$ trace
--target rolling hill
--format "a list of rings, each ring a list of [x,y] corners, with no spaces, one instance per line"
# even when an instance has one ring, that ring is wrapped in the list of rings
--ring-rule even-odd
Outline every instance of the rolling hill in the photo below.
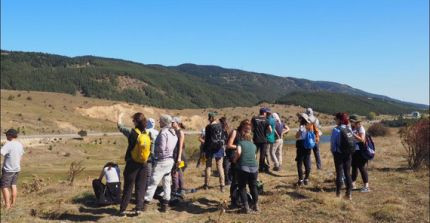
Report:
[[[355,102],[366,108],[363,112],[372,111],[394,114],[409,112],[415,110],[428,109],[429,106],[399,101],[385,96],[372,94],[346,85],[332,82],[316,81],[251,72],[234,69],[228,69],[216,66],[207,66],[191,64],[184,64],[177,66],[147,65],[123,60],[91,56],[69,57],[42,53],[1,51],[1,89],[43,91],[85,95],[83,96],[138,103],[157,107],[182,109],[187,108],[213,108],[243,106],[251,106],[264,102],[272,102],[293,103],[291,100],[283,100],[290,94],[298,91],[308,93],[312,97],[317,91],[332,96],[340,94],[340,98],[351,95],[356,98]],[[320,97],[314,97],[312,103],[324,103]],[[367,103],[364,99],[370,98],[376,99],[378,103]],[[297,100],[293,104],[307,106],[310,104]],[[384,107],[384,109],[378,109],[378,105]],[[336,109],[343,109],[343,107],[336,107]]]

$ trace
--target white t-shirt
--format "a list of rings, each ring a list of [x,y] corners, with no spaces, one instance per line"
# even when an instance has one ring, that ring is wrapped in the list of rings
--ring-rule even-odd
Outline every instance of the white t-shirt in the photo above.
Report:
[[[361,134],[365,136],[366,132],[365,134],[365,130],[363,126],[359,126],[361,127],[358,129],[354,129],[353,132],[355,134]],[[360,150],[357,139],[356,142],[356,150]]]
[[[117,170],[117,168],[113,167],[112,166],[110,170],[109,171],[109,167],[105,167],[104,170],[104,174],[106,178],[106,182],[109,183],[115,183],[120,182],[119,177]]]
[[[302,125],[298,128],[298,132],[300,132],[300,136],[298,140],[302,140],[306,138],[307,131],[305,126],[303,125]]]
[[[24,153],[23,145],[19,142],[15,140],[11,140],[13,141],[7,141],[1,149],[1,155],[5,157],[4,159],[3,168],[6,172],[18,172],[21,170],[20,165],[21,158]]]

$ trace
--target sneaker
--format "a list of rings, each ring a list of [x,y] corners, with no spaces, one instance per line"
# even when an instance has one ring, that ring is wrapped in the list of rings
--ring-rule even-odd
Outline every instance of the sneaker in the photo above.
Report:
[[[352,198],[351,194],[348,195],[347,193],[344,197],[344,199],[351,201],[352,199]]]
[[[280,168],[275,166],[273,169],[273,171],[280,171]]]
[[[356,188],[357,190],[356,185],[354,181],[352,184],[352,190],[356,190]]]
[[[297,186],[302,186],[303,184],[303,180],[299,180],[297,183]]]
[[[340,198],[341,194],[340,191],[336,191],[336,197]]]
[[[143,215],[143,211],[141,210],[136,210],[135,213],[136,216],[140,216]]]
[[[367,193],[365,192],[370,192],[369,188],[368,187],[363,187],[360,191],[360,192],[364,192]]]
[[[119,211],[118,214],[119,217],[126,217],[126,212],[124,211]]]
[[[304,181],[304,185],[308,185],[309,183],[309,179],[305,179]]]
[[[205,184],[203,187],[204,190],[208,190],[209,188],[209,186]]]
[[[257,212],[261,211],[260,210],[258,203],[257,202],[254,206],[253,204],[253,210]]]

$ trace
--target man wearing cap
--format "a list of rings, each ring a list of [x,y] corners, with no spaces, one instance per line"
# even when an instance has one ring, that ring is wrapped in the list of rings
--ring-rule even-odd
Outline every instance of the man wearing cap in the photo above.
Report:
[[[314,116],[314,113],[312,108],[307,108],[305,113],[308,115],[309,119],[314,125],[316,127],[320,130],[321,130],[321,126],[318,118]],[[316,143],[314,148],[313,149],[314,156],[316,161],[317,169],[319,169],[319,171],[322,167],[319,149],[319,143]],[[319,136],[323,135],[322,134],[322,131],[318,131]]]
[[[272,132],[272,129],[270,125],[267,120],[267,114],[270,110],[267,108],[260,108],[259,115],[252,118],[251,122],[253,131],[253,141],[254,143],[257,147],[257,153],[259,150],[260,154],[259,163],[259,172],[269,172],[269,167],[267,163],[266,165],[267,147],[267,135]]]
[[[19,173],[21,169],[20,167],[20,163],[23,153],[24,155],[23,145],[15,139],[18,137],[18,132],[14,129],[10,129],[5,133],[6,135],[7,141],[1,149],[1,155],[4,157],[2,171],[2,175],[0,181],[1,186],[2,190],[2,195],[4,199],[5,203],[5,208],[9,209],[16,204],[17,192],[17,182]],[[12,192],[12,198],[10,195],[10,187]]]
[[[167,115],[162,115],[160,118],[160,124],[161,130],[159,134],[156,139],[155,144],[152,174],[150,184],[146,192],[145,199],[145,203],[152,201],[154,195],[158,184],[162,181],[164,193],[163,198],[161,202],[161,212],[166,212],[168,204],[170,200],[171,192],[171,171],[174,164],[173,153],[177,143],[178,139],[175,130],[171,126],[172,120],[171,116]]]

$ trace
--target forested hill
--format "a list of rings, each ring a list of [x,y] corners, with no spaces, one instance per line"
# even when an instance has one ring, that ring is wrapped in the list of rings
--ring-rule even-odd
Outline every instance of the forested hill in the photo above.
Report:
[[[328,92],[332,94],[352,95],[365,98],[379,98],[382,103],[395,104],[394,110],[386,109],[382,111],[389,113],[396,113],[429,108],[423,105],[402,102],[383,96],[371,94],[342,84],[277,76],[233,69],[228,69],[216,66],[206,66],[190,64],[185,64],[171,67],[159,65],[149,65],[117,59],[105,58],[91,56],[71,57],[40,53],[1,51],[1,89],[27,90],[81,94],[85,96],[115,100],[119,100],[167,108],[190,108],[219,107],[250,106],[257,104],[263,101],[293,103],[287,100],[279,100],[294,92]],[[373,104],[366,104],[369,110],[378,111],[371,106],[381,106]],[[319,97],[318,102],[323,103],[323,99]],[[299,101],[294,103],[301,105]]]

